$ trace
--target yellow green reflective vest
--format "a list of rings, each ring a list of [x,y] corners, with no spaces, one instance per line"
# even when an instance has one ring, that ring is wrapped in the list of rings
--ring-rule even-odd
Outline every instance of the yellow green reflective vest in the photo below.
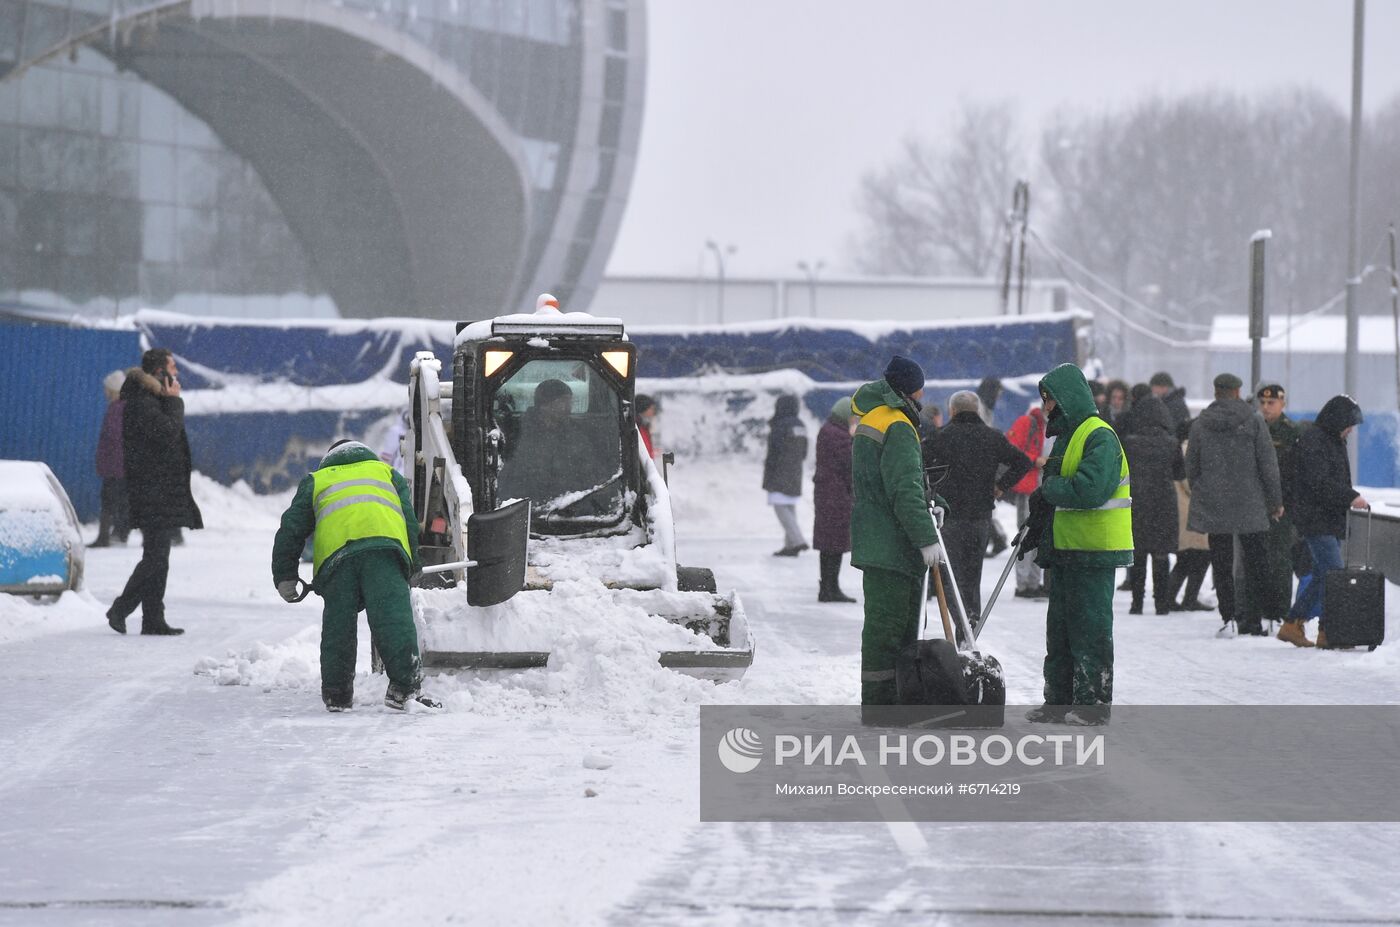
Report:
[[[332,555],[353,540],[383,537],[399,541],[407,557],[411,558],[406,523],[399,494],[393,483],[393,469],[381,461],[373,460],[326,467],[314,472],[313,504],[315,520],[313,573],[319,573],[322,564]]]
[[[1131,517],[1131,497],[1129,469],[1126,456],[1120,449],[1121,467],[1119,483],[1112,497],[1096,509],[1056,508],[1053,524],[1053,542],[1056,550],[1102,551],[1119,551],[1132,550],[1134,546]],[[1091,416],[1077,428],[1071,437],[1061,464],[1060,476],[1070,478],[1077,472],[1087,439],[1093,432],[1110,426],[1100,418]]]

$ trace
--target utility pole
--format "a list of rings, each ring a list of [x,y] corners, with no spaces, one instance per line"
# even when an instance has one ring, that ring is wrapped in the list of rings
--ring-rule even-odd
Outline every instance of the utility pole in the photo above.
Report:
[[[733,255],[736,251],[736,246],[729,244],[722,249],[714,240],[706,240],[705,247],[714,253],[717,264],[718,297],[717,304],[717,323],[724,324],[724,298],[725,276],[725,254]]]
[[[1023,179],[1017,181],[1014,187],[1012,208],[1006,213],[1004,236],[1005,250],[1003,258],[1001,290],[1001,310],[1003,315],[1009,314],[1010,293],[1013,269],[1017,277],[1017,315],[1024,314],[1026,262],[1026,239],[1029,205],[1029,182]]]
[[[1262,340],[1268,336],[1268,317],[1265,306],[1265,247],[1271,236],[1271,230],[1259,230],[1251,237],[1251,264],[1249,294],[1249,336],[1252,342],[1251,359],[1251,377],[1249,388],[1251,394],[1259,388],[1262,380]]]
[[[825,261],[820,259],[811,264],[804,260],[797,262],[797,266],[806,278],[809,289],[809,302],[810,316],[814,318],[817,316],[817,279],[818,275],[825,265]]]
[[[1365,0],[1354,0],[1349,182],[1348,197],[1348,250],[1345,293],[1346,329],[1344,372],[1344,391],[1355,399],[1358,383],[1359,349],[1359,308],[1357,299],[1360,283],[1358,260],[1358,242],[1359,232],[1358,197],[1362,135],[1362,102]],[[1348,443],[1353,481],[1357,474],[1357,433],[1353,431]]]

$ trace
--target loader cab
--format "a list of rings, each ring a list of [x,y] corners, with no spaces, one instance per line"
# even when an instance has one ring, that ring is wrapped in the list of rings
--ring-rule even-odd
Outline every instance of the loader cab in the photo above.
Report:
[[[642,522],[644,504],[633,404],[635,385],[635,347],[625,340],[621,321],[555,312],[505,317],[460,327],[454,358],[453,447],[475,498],[493,510],[511,499],[529,499],[532,504],[531,533],[538,536],[623,535]]]

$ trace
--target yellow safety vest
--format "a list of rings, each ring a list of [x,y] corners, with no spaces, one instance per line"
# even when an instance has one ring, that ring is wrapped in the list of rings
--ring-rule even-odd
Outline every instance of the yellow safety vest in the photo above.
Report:
[[[323,563],[332,555],[353,540],[382,537],[399,541],[407,557],[411,557],[406,523],[399,494],[393,483],[393,470],[385,463],[375,460],[326,467],[314,472],[313,504],[316,522],[313,549],[314,556],[313,573],[318,573]]]
[[[1053,540],[1056,550],[1105,551],[1128,551],[1134,548],[1132,529],[1130,477],[1126,453],[1121,453],[1120,481],[1112,497],[1096,509],[1061,508],[1056,510],[1053,525]],[[1092,432],[1111,427],[1100,418],[1092,416],[1079,426],[1071,437],[1061,464],[1060,475],[1069,479],[1077,472],[1087,439]]]

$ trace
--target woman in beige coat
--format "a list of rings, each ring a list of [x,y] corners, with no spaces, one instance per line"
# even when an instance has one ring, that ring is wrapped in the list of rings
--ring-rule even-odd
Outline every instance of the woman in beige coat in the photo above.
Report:
[[[1199,595],[1206,573],[1210,566],[1210,555],[1207,535],[1188,530],[1187,523],[1191,495],[1188,481],[1180,480],[1175,483],[1178,500],[1179,526],[1178,552],[1176,562],[1170,574],[1169,588],[1175,611],[1210,611],[1215,607],[1200,602]],[[1186,589],[1184,597],[1177,603],[1176,598],[1184,582]]]

